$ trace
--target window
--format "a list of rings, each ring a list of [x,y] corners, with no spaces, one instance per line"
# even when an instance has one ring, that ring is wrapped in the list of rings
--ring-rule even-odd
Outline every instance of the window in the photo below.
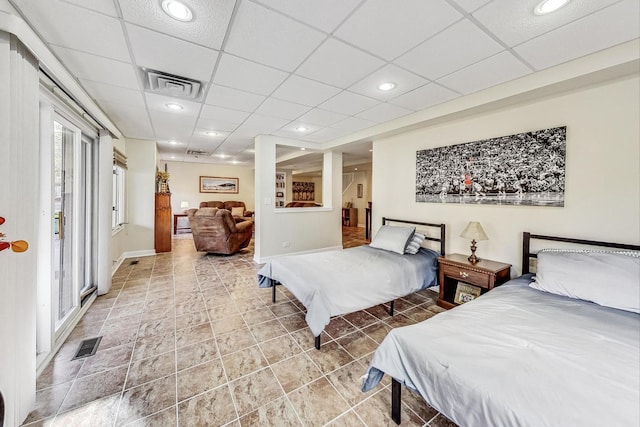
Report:
[[[126,221],[125,214],[126,210],[125,201],[126,166],[126,158],[123,154],[114,149],[113,181],[112,208],[112,230],[115,231],[122,227]]]

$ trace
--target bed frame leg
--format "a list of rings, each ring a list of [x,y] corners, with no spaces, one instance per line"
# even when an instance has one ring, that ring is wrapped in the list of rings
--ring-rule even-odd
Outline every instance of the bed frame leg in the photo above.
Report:
[[[315,337],[315,348],[318,350],[320,350],[321,344],[321,335],[319,335]]]
[[[392,419],[398,426],[401,422],[401,383],[396,380],[397,379],[392,378],[392,388],[391,411],[391,415]]]
[[[389,312],[390,316],[393,316],[394,314],[394,306],[395,300],[392,300],[390,303]]]
[[[277,282],[274,282],[272,286],[272,303],[276,303],[276,288]]]

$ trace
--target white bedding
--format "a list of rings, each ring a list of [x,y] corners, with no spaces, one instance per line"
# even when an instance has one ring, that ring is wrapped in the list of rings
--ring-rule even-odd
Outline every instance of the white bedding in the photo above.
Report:
[[[436,284],[438,254],[434,251],[424,248],[414,255],[409,254],[401,255],[387,251],[366,246],[354,248],[282,257],[269,261],[258,273],[260,287],[270,287],[274,281],[282,283],[307,309],[306,321],[314,335],[318,336],[329,322],[331,317],[363,309],[404,296]]]
[[[430,404],[461,426],[640,426],[640,315],[536,290],[526,286],[531,281],[519,279],[495,289],[478,299],[415,325],[393,329],[375,353],[363,385],[363,390],[371,389],[386,373],[417,392]]]

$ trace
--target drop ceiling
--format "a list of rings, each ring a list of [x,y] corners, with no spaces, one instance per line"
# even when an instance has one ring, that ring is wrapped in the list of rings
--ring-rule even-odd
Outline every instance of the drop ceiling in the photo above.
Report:
[[[382,0],[327,0],[314,2],[294,0],[183,0],[195,16],[191,22],[177,22],[162,11],[160,0],[11,0],[32,27],[127,138],[156,140],[162,160],[253,164],[254,136],[265,134],[308,140],[319,145],[396,118],[638,38],[640,3],[636,0],[573,0],[554,14],[539,16],[532,13],[539,0],[404,0],[398,3]],[[200,99],[188,100],[150,92],[142,67],[203,82]],[[359,144],[351,151],[354,163],[369,156],[368,145]],[[384,92],[376,87],[383,82],[395,82],[395,90]],[[166,108],[167,103],[180,103],[184,109],[175,112]],[[208,153],[197,156],[186,152]]]

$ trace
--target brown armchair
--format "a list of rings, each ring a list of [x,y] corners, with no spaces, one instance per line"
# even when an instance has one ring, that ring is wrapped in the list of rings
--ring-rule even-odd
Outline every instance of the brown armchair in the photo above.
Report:
[[[253,229],[253,221],[242,221],[236,222],[228,210],[215,208],[203,208],[199,209],[191,209],[186,212],[188,216],[192,230],[194,243],[197,251],[202,251],[219,254],[233,254],[248,246],[252,237]]]

